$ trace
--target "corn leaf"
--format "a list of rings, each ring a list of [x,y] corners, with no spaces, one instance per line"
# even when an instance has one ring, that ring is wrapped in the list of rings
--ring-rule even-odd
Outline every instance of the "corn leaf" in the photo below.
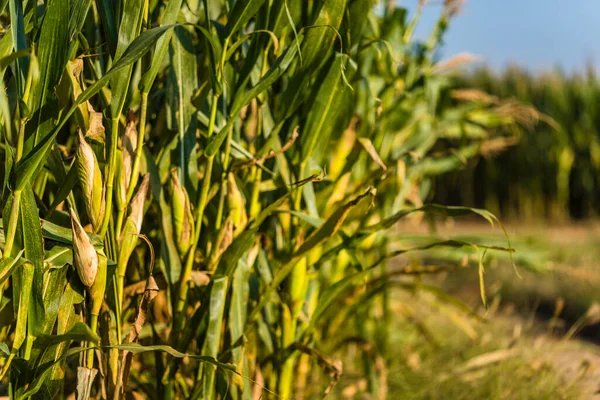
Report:
[[[258,11],[264,2],[264,0],[239,0],[235,2],[235,6],[231,12],[228,20],[227,27],[230,36],[232,36],[248,22]]]

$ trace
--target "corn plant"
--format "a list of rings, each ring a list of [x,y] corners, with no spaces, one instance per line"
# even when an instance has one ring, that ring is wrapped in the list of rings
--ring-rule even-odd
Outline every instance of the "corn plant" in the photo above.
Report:
[[[412,38],[423,4],[412,15],[390,2],[378,7],[372,0],[153,0],[50,0],[42,2],[10,0],[0,2],[0,18],[6,27],[0,40],[2,141],[2,260],[0,266],[0,380],[13,398],[91,397],[119,399],[131,394],[151,398],[298,398],[329,393],[343,372],[340,359],[348,347],[359,347],[369,392],[385,397],[385,375],[372,359],[386,351],[385,333],[391,316],[389,289],[429,290],[445,303],[449,297],[416,281],[394,278],[437,271],[417,265],[400,268],[387,260],[410,251],[473,245],[455,239],[402,249],[389,233],[397,222],[418,212],[448,216],[478,215],[493,223],[496,217],[482,210],[425,204],[432,177],[460,167],[494,139],[485,120],[468,119],[460,108],[442,108],[439,101],[452,82],[435,56],[448,23],[458,10],[459,2],[447,1],[429,40],[418,43]],[[465,99],[463,103],[492,115],[495,108]]]

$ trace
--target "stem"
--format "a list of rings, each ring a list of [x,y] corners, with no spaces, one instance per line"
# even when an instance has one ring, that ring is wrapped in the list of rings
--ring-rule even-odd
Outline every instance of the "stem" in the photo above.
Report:
[[[113,202],[113,188],[115,171],[117,143],[118,137],[119,121],[118,117],[112,119],[110,138],[107,169],[106,190],[106,195],[105,197],[106,205],[104,213],[104,217],[99,234],[100,238],[105,236],[111,217]]]
[[[10,368],[13,358],[14,360],[15,354],[16,353],[11,352],[3,368],[0,372],[0,380],[2,380]]]
[[[259,201],[260,189],[260,184],[262,176],[262,171],[259,167],[254,167],[254,176],[250,201],[250,218],[251,220],[256,218],[260,212],[260,205]]]
[[[117,292],[117,298],[116,307],[115,307],[118,311],[119,320],[118,326],[120,329],[121,323],[120,317],[122,313],[123,303],[124,281],[124,273],[120,273],[116,276],[117,284],[116,290]],[[120,344],[122,343],[121,332],[118,335],[118,343]]]
[[[224,204],[227,192],[228,184],[227,179],[229,166],[229,162],[233,129],[230,129],[227,136],[223,164],[222,181],[220,190],[220,194],[219,203],[215,225],[215,229],[218,231],[221,227],[224,209]]]
[[[21,158],[23,154],[24,140],[24,136],[25,122],[21,122],[20,129],[18,135],[17,142],[17,146],[15,158],[15,161],[18,162]]]
[[[294,201],[293,206],[295,211],[300,211],[302,202],[302,198],[303,190],[301,186],[294,194],[293,199]],[[298,237],[298,231],[300,227],[300,222],[298,216],[292,216],[292,222],[290,228],[291,238],[295,238]],[[304,173],[306,166],[306,162],[301,162],[299,170],[299,175],[297,179],[299,180],[303,179]]]
[[[117,328],[117,342],[119,345],[122,344],[122,327],[121,318],[122,304],[123,282],[121,278],[121,282],[118,282],[119,278],[113,276],[113,288],[116,301],[115,308],[115,316]]]
[[[177,301],[175,311],[175,317],[173,331],[173,338],[176,338],[177,334],[181,328],[184,319],[182,314],[187,296],[188,288],[188,283],[190,279],[192,270],[195,252],[200,235],[202,226],[202,219],[206,205],[208,194],[210,188],[214,157],[208,157],[201,192],[196,210],[195,222],[196,220],[194,240],[190,249],[188,252],[185,266],[179,281]],[[219,96],[215,94],[211,107],[211,111],[208,129],[208,137],[210,138],[214,132],[218,100]]]
[[[93,368],[94,360],[94,349],[89,349],[87,352],[87,365],[86,365],[88,369],[92,369]],[[90,314],[90,328],[93,332],[97,332],[96,331],[98,320],[98,315],[96,314]]]
[[[143,152],[143,148],[145,137],[145,131],[147,111],[148,93],[146,92],[141,92],[140,119],[135,157],[131,173],[131,180],[127,192],[125,206],[131,201],[138,179],[140,162]]]
[[[218,231],[221,227],[224,210],[224,206],[227,190],[227,178],[229,163],[231,144],[233,132],[233,129],[230,129],[227,136],[223,164],[222,183],[221,183],[219,203],[217,213],[215,228]],[[223,73],[226,53],[229,41],[228,37],[224,44],[224,49],[221,60],[221,74]],[[227,116],[227,108],[225,100],[223,103],[222,115]],[[227,87],[224,84],[223,89],[223,96],[226,96]]]
[[[258,166],[254,166],[252,169],[251,179],[252,183],[252,188],[250,200],[249,204],[249,215],[251,221],[256,218],[260,212],[260,205],[259,201],[260,191],[260,184],[262,177],[262,170]],[[257,111],[257,128],[255,133],[257,138],[261,136],[263,132],[262,131],[263,124],[262,111]],[[253,153],[256,153],[255,148]],[[254,147],[254,144],[251,146]]]
[[[294,375],[294,367],[296,355],[292,353],[284,360],[278,379],[278,395],[282,398],[286,399],[291,397]],[[289,308],[284,307],[281,317],[281,324],[282,332],[281,341],[282,348],[285,348],[294,342],[296,329],[296,321],[293,317]]]
[[[295,395],[298,400],[302,400],[305,398],[307,378],[310,370],[310,360],[308,354],[301,354],[297,364],[297,373],[295,379],[296,382]]]
[[[119,207],[118,210],[118,216],[116,222],[116,226],[115,233],[117,236],[117,243],[120,237],[123,223],[124,215],[126,206],[123,207]]]
[[[202,219],[206,205],[211,182],[211,177],[214,160],[214,156],[207,159],[206,175],[203,180],[199,204],[196,210],[196,223],[194,240],[190,249],[187,255],[186,263],[179,282],[179,290],[175,312],[177,316],[174,325],[174,332],[178,332],[181,328],[184,322],[183,313],[188,291],[188,283],[190,279],[193,265],[195,252],[201,231],[202,223]]]

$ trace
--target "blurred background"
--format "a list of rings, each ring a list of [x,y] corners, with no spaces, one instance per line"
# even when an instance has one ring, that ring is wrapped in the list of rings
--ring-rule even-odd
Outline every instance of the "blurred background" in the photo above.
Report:
[[[434,178],[428,202],[484,208],[499,216],[511,239],[517,273],[512,269],[510,257],[488,258],[485,272],[490,308],[481,305],[478,277],[466,268],[429,282],[450,292],[473,307],[487,321],[474,331],[463,323],[446,324],[455,317],[445,310],[423,322],[432,330],[432,337],[445,338],[432,346],[428,354],[408,361],[389,373],[392,388],[413,388],[413,398],[600,398],[600,324],[600,224],[600,83],[598,77],[600,65],[600,2],[593,0],[470,0],[463,3],[460,11],[450,25],[438,54],[439,60],[450,60],[454,89],[471,91],[494,101],[504,101],[534,107],[540,115],[536,123],[509,127],[503,136],[511,139],[481,156],[464,161],[460,169]],[[434,220],[422,234],[445,238],[484,239],[500,245],[505,242],[504,233],[498,227],[491,235],[489,226],[470,220]],[[423,9],[416,36],[426,41],[444,3],[431,1]],[[448,371],[465,370],[458,382],[440,381],[426,370]],[[446,251],[432,254],[430,258],[461,261],[461,255]],[[396,2],[414,14],[422,2],[404,0]],[[405,337],[399,341],[409,348],[429,345],[427,338],[416,344]]]
[[[491,159],[475,159],[462,171],[437,182],[436,200],[443,203],[463,204],[485,208],[505,217],[549,220],[582,219],[594,217],[600,209],[599,195],[595,189],[598,185],[600,160],[598,103],[600,99],[597,75],[600,58],[600,45],[596,39],[600,34],[600,2],[585,0],[567,3],[559,0],[533,0],[524,2],[516,0],[473,0],[464,2],[462,9],[448,29],[439,55],[441,59],[467,53],[473,61],[459,70],[457,86],[479,89],[504,99],[512,98],[533,106],[556,123],[547,120],[532,129],[513,133],[520,139],[514,148]],[[425,39],[434,24],[443,2],[430,2],[423,10],[416,36]],[[413,10],[417,9],[418,1],[406,1],[399,3]]]

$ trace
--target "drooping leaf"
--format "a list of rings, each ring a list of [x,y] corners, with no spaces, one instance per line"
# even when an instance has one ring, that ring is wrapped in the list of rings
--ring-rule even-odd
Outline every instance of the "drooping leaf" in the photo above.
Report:
[[[128,351],[135,354],[158,351],[159,352],[164,352],[176,358],[189,358],[196,359],[204,363],[209,363],[216,367],[238,375],[235,365],[219,362],[213,357],[202,355],[198,355],[182,353],[167,345],[160,345],[144,346],[134,343],[129,344],[111,346],[107,346],[107,348],[111,348]]]
[[[65,333],[56,335],[42,335],[38,337],[35,343],[35,347],[41,348],[48,347],[55,344],[72,341],[87,341],[95,344],[99,343],[100,339],[95,332],[93,332],[85,323],[78,322]]]

